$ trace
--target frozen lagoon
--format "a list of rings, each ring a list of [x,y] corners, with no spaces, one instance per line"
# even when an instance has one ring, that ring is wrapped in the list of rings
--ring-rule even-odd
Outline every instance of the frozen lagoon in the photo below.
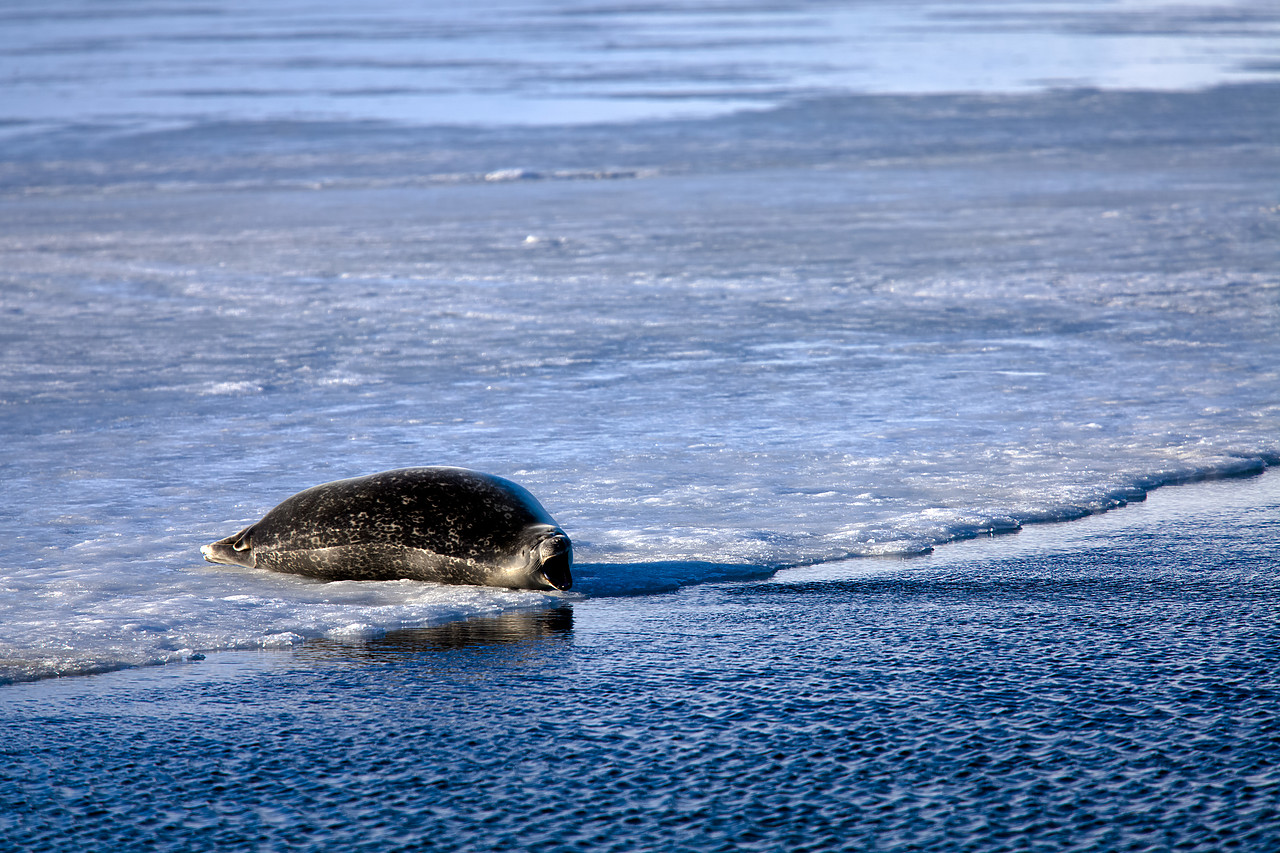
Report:
[[[536,843],[575,849],[644,849],[691,837],[701,848],[925,846],[948,849],[1274,846],[1274,475],[1157,490],[1149,503],[1105,514],[1164,484],[1256,474],[1277,461],[1278,98],[1275,12],[1266,4],[940,6],[785,9],[512,3],[508,17],[442,21],[392,1],[363,9],[123,6],[96,16],[56,3],[6,9],[0,38],[5,117],[0,163],[0,473],[0,679],[0,705],[12,735],[3,837],[26,848],[119,848],[120,843],[400,847]],[[581,586],[572,598],[410,584],[329,584],[203,565],[197,550],[299,489],[332,478],[428,462],[466,464],[528,485],[576,539]],[[1199,495],[1206,503],[1180,520],[1148,510]],[[946,544],[1031,523],[1082,519],[979,542]],[[54,680],[50,677],[201,658],[202,662]],[[555,798],[530,808],[529,782]],[[1037,535],[1069,540],[1037,552]]]

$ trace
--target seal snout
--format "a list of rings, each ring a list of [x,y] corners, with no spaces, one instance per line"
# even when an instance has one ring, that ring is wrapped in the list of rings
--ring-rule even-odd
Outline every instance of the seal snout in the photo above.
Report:
[[[572,587],[571,567],[572,563],[572,546],[567,536],[558,533],[540,541],[536,547],[539,564],[534,576],[555,590],[566,591]]]
[[[256,567],[256,559],[252,550],[248,534],[252,528],[247,528],[239,533],[213,543],[201,547],[201,552],[207,562],[242,566],[250,568]]]

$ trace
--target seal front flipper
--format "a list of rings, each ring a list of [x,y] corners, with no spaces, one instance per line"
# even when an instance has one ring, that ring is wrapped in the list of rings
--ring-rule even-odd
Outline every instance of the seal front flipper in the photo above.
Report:
[[[251,533],[255,525],[251,525],[238,533],[208,545],[202,546],[201,551],[205,559],[210,562],[233,565],[238,565],[249,568],[256,568],[256,559],[252,548]]]

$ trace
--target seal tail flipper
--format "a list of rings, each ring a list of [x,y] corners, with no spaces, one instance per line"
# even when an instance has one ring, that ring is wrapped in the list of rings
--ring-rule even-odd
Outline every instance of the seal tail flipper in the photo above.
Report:
[[[233,565],[238,565],[250,568],[256,567],[256,561],[252,546],[251,537],[252,525],[231,536],[202,547],[201,551],[205,559],[210,562]]]

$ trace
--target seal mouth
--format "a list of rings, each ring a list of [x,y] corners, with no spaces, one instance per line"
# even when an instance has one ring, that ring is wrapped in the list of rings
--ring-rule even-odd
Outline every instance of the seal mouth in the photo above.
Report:
[[[572,586],[572,580],[571,571],[568,559],[564,557],[557,557],[543,564],[537,572],[537,577],[548,586],[558,591],[568,591]]]
[[[572,586],[571,566],[572,562],[572,550],[570,542],[564,535],[560,534],[549,537],[538,544],[538,553],[540,564],[534,576],[553,589],[560,591],[568,591]]]

